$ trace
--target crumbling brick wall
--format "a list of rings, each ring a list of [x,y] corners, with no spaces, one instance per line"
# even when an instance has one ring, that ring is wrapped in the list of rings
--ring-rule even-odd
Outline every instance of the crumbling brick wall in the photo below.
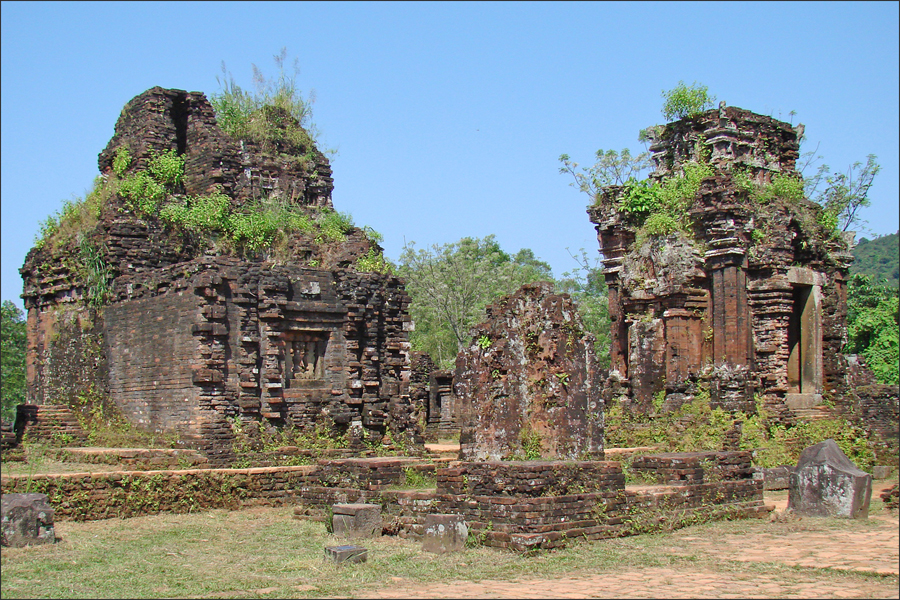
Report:
[[[231,461],[231,419],[262,421],[272,426],[310,429],[322,424],[355,438],[381,438],[389,428],[412,444],[422,443],[409,398],[409,300],[401,280],[389,275],[356,271],[357,258],[381,249],[355,226],[338,240],[306,231],[293,232],[275,258],[265,251],[236,256],[224,253],[213,237],[172,227],[152,214],[135,214],[123,197],[113,192],[100,207],[95,223],[77,237],[40,245],[31,250],[21,270],[28,318],[28,396],[34,404],[73,402],[76,396],[102,402],[107,397],[131,422],[155,431],[178,431],[184,441],[205,449],[214,465]],[[145,168],[154,155],[171,150],[184,159],[184,178],[172,194],[185,197],[217,191],[226,195],[234,208],[265,198],[309,211],[332,210],[330,165],[312,143],[286,142],[264,147],[256,142],[234,140],[218,128],[212,106],[201,93],[155,87],[131,100],[122,111],[114,135],[97,160],[103,177],[115,177],[113,161],[120,148],[127,148],[132,160],[126,174]],[[85,242],[99,254],[109,289],[101,302],[89,294],[90,282],[84,263]]]
[[[515,457],[575,458],[603,457],[603,401],[600,396],[599,368],[594,353],[592,336],[585,333],[575,305],[567,294],[554,294],[550,283],[526,284],[487,309],[487,320],[474,329],[471,343],[457,358],[454,385],[460,423],[460,459],[465,460],[497,460]]]
[[[751,199],[749,190],[735,183],[738,171],[756,184],[767,184],[780,175],[798,176],[795,169],[802,129],[743,109],[725,106],[671,123],[655,131],[650,149],[656,168],[649,179],[664,182],[690,160],[710,165],[714,176],[705,178],[688,210],[689,220],[687,230],[635,244],[637,228],[619,204],[626,190],[621,186],[605,187],[588,213],[597,230],[609,292],[612,368],[628,381],[628,401],[634,409],[649,413],[655,395],[690,395],[698,384],[709,386],[712,403],[730,410],[755,411],[753,399],[756,393],[779,405],[836,392],[844,376],[836,358],[846,337],[846,280],[851,257],[846,240],[824,229],[820,222],[821,207],[807,200],[772,199],[763,206]],[[791,337],[802,328],[817,345],[804,348],[817,356],[803,365],[802,383],[790,370],[798,342]],[[799,308],[798,292],[808,295],[809,310]]]

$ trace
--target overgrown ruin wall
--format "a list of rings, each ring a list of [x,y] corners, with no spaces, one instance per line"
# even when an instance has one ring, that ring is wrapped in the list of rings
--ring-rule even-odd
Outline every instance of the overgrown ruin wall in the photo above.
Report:
[[[400,278],[356,270],[356,259],[381,249],[353,226],[338,239],[314,232],[293,232],[277,256],[265,251],[239,257],[223,253],[213,238],[173,228],[151,215],[134,213],[124,198],[113,192],[99,208],[96,222],[71,240],[60,236],[31,250],[22,269],[28,333],[27,372],[29,402],[36,404],[112,402],[131,422],[154,431],[178,432],[185,442],[203,448],[215,464],[230,461],[231,418],[310,430],[319,423],[355,437],[374,436],[378,440],[390,428],[413,444],[422,442],[409,399],[409,299]],[[129,172],[146,168],[151,157],[170,149],[185,159],[184,178],[174,195],[183,198],[215,191],[226,194],[235,208],[261,199],[289,204],[311,212],[331,210],[332,173],[326,158],[312,145],[267,147],[233,140],[218,128],[210,102],[200,93],[154,88],[129,101],[120,116],[114,136],[98,160],[104,178],[116,177],[111,166],[119,148],[128,148],[132,159]],[[106,296],[98,303],[84,253],[97,252],[108,281]]]
[[[226,470],[216,469],[141,472],[85,473],[36,476],[3,476],[2,493],[15,493],[29,486],[49,495],[58,519],[87,520],[220,508],[294,505],[296,517],[324,520],[335,503],[362,502],[382,505],[382,532],[421,540],[427,514],[446,513],[462,515],[469,529],[484,545],[519,550],[560,547],[575,539],[597,540],[637,534],[667,527],[677,528],[706,519],[765,516],[771,509],[763,504],[763,480],[753,478],[748,451],[644,456],[640,460],[670,474],[691,469],[694,477],[679,479],[670,485],[626,489],[620,462],[611,461],[549,461],[460,463],[434,470],[437,482],[435,490],[390,490],[403,483],[408,469],[432,472],[434,465],[418,463],[413,459],[390,458],[322,460],[315,465]]]
[[[832,235],[819,224],[820,207],[808,201],[775,199],[764,206],[751,198],[749,190],[734,183],[738,172],[757,184],[770,184],[776,175],[796,175],[800,129],[738,108],[723,107],[669,124],[657,132],[651,150],[656,169],[650,180],[662,181],[678,175],[678,169],[691,160],[711,166],[714,176],[705,178],[688,210],[689,227],[666,237],[653,236],[636,246],[637,226],[622,209],[623,186],[606,187],[588,212],[597,229],[609,289],[612,343],[611,364],[629,380],[632,402],[647,411],[655,394],[683,394],[702,378],[709,380],[714,402],[732,410],[752,410],[755,392],[782,400],[792,397],[812,404],[842,376],[829,358],[839,353],[845,334],[845,282],[851,257],[845,241]],[[805,344],[801,363],[798,344]]]
[[[599,369],[593,347],[593,336],[585,333],[575,305],[567,294],[553,294],[551,283],[527,284],[487,308],[487,320],[475,328],[470,346],[458,355],[453,381],[458,405],[456,413],[460,423],[460,459],[465,460],[494,460],[519,458],[600,458],[603,454],[603,402],[600,395]]]
[[[691,399],[701,386],[709,390],[711,404],[733,411],[755,412],[757,396],[776,419],[790,422],[828,398],[838,409],[873,431],[882,430],[886,415],[896,414],[897,393],[894,387],[892,409],[877,417],[861,405],[885,404],[884,400],[860,400],[849,380],[847,358],[841,353],[846,340],[846,282],[852,258],[848,237],[825,226],[822,207],[804,198],[775,194],[760,200],[753,191],[785,177],[801,178],[795,167],[803,128],[722,104],[719,108],[654,129],[650,151],[656,167],[648,181],[664,184],[691,162],[710,168],[687,209],[686,228],[666,235],[641,236],[640,223],[624,208],[627,186],[607,186],[587,212],[597,231],[610,298],[612,384],[623,386],[621,397],[634,411],[653,412],[655,397],[665,396],[656,408],[672,409]]]

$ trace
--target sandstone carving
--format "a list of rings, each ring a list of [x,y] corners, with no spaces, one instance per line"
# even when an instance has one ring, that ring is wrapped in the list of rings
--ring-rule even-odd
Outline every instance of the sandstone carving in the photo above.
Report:
[[[872,476],[858,469],[840,449],[832,438],[803,450],[796,468],[790,477],[789,498],[788,508],[799,514],[826,517],[867,518],[872,489]]]

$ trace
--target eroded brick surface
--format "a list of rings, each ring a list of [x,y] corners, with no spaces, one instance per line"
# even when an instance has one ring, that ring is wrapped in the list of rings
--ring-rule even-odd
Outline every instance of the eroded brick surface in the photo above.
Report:
[[[413,446],[422,442],[409,397],[409,299],[400,278],[355,270],[356,259],[378,248],[360,228],[351,228],[341,241],[304,231],[290,235],[276,262],[266,251],[240,257],[222,254],[214,239],[176,230],[151,215],[137,216],[120,195],[112,194],[95,223],[76,239],[33,248],[22,267],[28,336],[27,373],[29,402],[37,405],[111,401],[132,423],[151,430],[177,432],[184,442],[202,448],[216,465],[231,460],[231,419],[277,427],[292,425],[308,431],[323,423],[337,433],[349,433],[358,445],[361,438],[381,439],[387,432]],[[117,150],[127,147],[133,160],[125,175],[145,168],[153,154],[173,150],[185,159],[184,182],[173,192],[183,198],[219,191],[237,208],[263,198],[292,205],[311,214],[331,208],[332,173],[327,158],[314,148],[287,144],[264,148],[250,142],[236,143],[218,128],[212,108],[202,93],[154,88],[137,96],[124,107],[113,137],[98,159],[101,173],[110,178]],[[109,296],[101,307],[90,304],[82,243],[97,249],[110,277]]]
[[[593,346],[593,337],[585,333],[575,305],[567,294],[554,294],[549,282],[526,285],[487,308],[487,320],[475,328],[470,346],[457,357],[454,385],[461,428],[459,457],[464,460],[497,460],[516,458],[600,458],[603,451],[603,404],[600,396],[598,367]]]

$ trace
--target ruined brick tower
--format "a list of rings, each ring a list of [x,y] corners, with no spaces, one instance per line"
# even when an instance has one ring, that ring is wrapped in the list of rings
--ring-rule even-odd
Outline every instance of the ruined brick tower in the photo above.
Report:
[[[408,298],[401,279],[362,267],[361,258],[380,255],[381,250],[361,229],[348,225],[336,234],[324,226],[326,217],[333,216],[331,171],[327,158],[312,145],[283,142],[268,146],[233,139],[218,128],[214,111],[204,94],[156,87],[132,99],[123,110],[110,143],[98,156],[102,181],[89,211],[83,209],[78,232],[67,236],[70,219],[28,254],[22,270],[28,334],[27,373],[29,402],[36,405],[111,401],[132,423],[151,430],[175,432],[206,451],[212,462],[229,460],[232,419],[308,429],[323,421],[338,431],[381,436],[387,432],[422,442],[412,421],[409,395]],[[127,199],[121,181],[146,171],[154,156],[170,151],[184,160],[183,179],[172,189],[169,199],[187,206],[213,194],[228,201],[217,209],[257,214],[262,206],[283,205],[305,213],[308,225],[281,240],[279,248],[264,247],[241,253],[229,252],[220,232],[203,233],[201,225],[174,227],[151,209],[139,211]],[[124,147],[132,158],[124,171],[115,164]],[[120,180],[118,189],[107,184]]]
[[[655,395],[665,394],[665,406],[675,407],[696,391],[698,382],[708,383],[712,403],[728,409],[754,411],[754,395],[759,393],[774,410],[809,408],[846,385],[846,366],[841,350],[846,338],[846,278],[852,259],[846,239],[825,226],[821,206],[801,197],[784,197],[773,184],[795,177],[802,128],[723,104],[719,108],[657,128],[650,150],[656,169],[649,180],[662,184],[679,175],[690,161],[708,170],[685,212],[686,227],[664,235],[641,235],[641,224],[623,206],[628,189],[624,186],[605,187],[588,213],[597,230],[609,292],[611,327],[611,368],[622,377],[633,409],[648,411]]]

